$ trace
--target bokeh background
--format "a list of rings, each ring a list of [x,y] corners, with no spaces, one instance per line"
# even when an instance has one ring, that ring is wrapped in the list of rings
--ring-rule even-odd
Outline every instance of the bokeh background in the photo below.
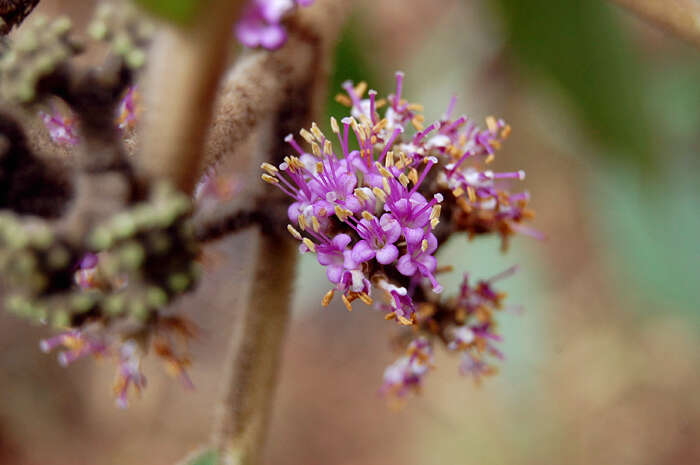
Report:
[[[396,329],[374,312],[358,307],[351,315],[337,305],[321,310],[319,300],[327,288],[322,270],[310,260],[302,261],[266,457],[268,464],[304,465],[441,464],[700,464],[700,182],[700,52],[602,0],[358,0],[337,49],[331,96],[345,79],[365,80],[382,92],[391,91],[395,69],[406,71],[407,96],[426,105],[428,118],[440,116],[453,93],[459,96],[458,109],[479,120],[491,114],[506,118],[514,132],[497,159],[499,169],[525,169],[537,216],[535,226],[549,237],[545,242],[517,237],[507,255],[500,254],[497,240],[454,240],[439,259],[477,277],[487,277],[517,262],[521,272],[504,283],[509,303],[525,305],[524,314],[502,314],[505,360],[500,374],[478,387],[457,373],[457,360],[442,352],[422,394],[394,412],[377,393],[383,370],[395,357],[391,342]],[[48,332],[0,314],[0,465],[171,465],[209,437],[229,335],[238,304],[244,299],[251,234],[245,233],[212,247],[208,277],[199,294],[180,305],[203,329],[193,346],[195,391],[189,393],[167,376],[157,362],[146,362],[149,389],[125,411],[115,409],[111,399],[112,365],[86,361],[64,370],[36,345]],[[44,0],[39,10],[47,14],[68,13],[83,25],[94,3],[87,0]],[[216,288],[241,284],[241,297],[235,301],[218,298]],[[447,290],[458,282],[458,274],[445,280]],[[342,110],[329,100],[328,112],[338,115]]]

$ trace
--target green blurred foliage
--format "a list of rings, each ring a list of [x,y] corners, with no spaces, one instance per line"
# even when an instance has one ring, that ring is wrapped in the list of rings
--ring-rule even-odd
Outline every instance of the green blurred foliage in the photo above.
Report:
[[[196,455],[193,459],[189,461],[187,465],[217,465],[218,461],[218,454],[214,451],[204,451],[201,453]]]
[[[585,124],[593,135],[612,150],[601,151],[601,155],[612,155],[639,166],[650,166],[654,153],[650,113],[644,104],[644,70],[618,20],[613,7],[600,0],[491,0],[502,16],[508,49],[527,69],[546,79],[554,81],[569,98]]]
[[[152,13],[160,17],[177,23],[183,25],[189,24],[199,11],[204,8],[209,4],[210,0],[136,0],[136,3],[140,5]]]
[[[335,50],[334,59],[335,65],[329,83],[329,91],[326,114],[337,117],[347,115],[348,109],[335,101],[335,96],[339,93],[344,92],[341,87],[343,82],[350,80],[357,84],[361,81],[367,81],[370,87],[375,89],[382,94],[383,89],[379,87],[383,82],[379,77],[380,73],[374,68],[369,59],[369,51],[372,49],[365,36],[361,35],[362,28],[358,16],[353,16],[346,23]],[[329,127],[328,122],[323,120],[324,127]]]

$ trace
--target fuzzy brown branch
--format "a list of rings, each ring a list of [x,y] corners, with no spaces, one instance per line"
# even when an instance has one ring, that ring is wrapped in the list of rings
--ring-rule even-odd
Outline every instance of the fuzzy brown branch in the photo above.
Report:
[[[628,9],[650,23],[655,24],[694,45],[700,47],[700,3],[696,0],[611,0],[615,3]]]
[[[149,178],[162,178],[169,179],[184,191],[191,194],[196,182],[197,169],[201,162],[202,148],[211,118],[213,104],[221,75],[224,70],[227,57],[232,45],[232,33],[233,25],[243,4],[243,0],[212,0],[199,14],[192,25],[186,28],[166,28],[155,38],[146,83],[147,113],[142,134],[141,155],[138,160],[142,176]]]
[[[204,163],[200,169],[224,159],[232,160],[246,180],[246,189],[214,215],[205,216],[199,226],[222,224],[249,208],[259,211],[264,208],[261,193],[266,191],[267,207],[274,207],[278,193],[259,180],[259,166],[263,161],[278,161],[287,150],[284,146],[284,136],[310,124],[319,114],[326,90],[329,56],[340,28],[346,1],[340,0],[317,0],[313,7],[303,10],[288,24],[289,40],[282,49],[274,52],[256,51],[243,58],[230,73],[222,90],[216,109],[213,125],[207,140]],[[285,328],[289,313],[290,296],[297,254],[295,244],[289,239],[266,233],[261,229],[257,246],[257,257],[249,300],[234,325],[225,390],[214,440],[222,465],[258,464],[262,454],[271,407]]]

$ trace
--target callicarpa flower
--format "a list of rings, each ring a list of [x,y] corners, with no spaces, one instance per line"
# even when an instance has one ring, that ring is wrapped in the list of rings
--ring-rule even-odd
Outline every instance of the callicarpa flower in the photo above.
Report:
[[[139,116],[142,110],[141,105],[141,98],[136,86],[129,87],[121,101],[118,108],[117,125],[121,130],[126,131],[134,129],[136,125]]]
[[[244,12],[241,19],[236,26],[236,36],[241,43],[250,48],[261,47],[271,50],[277,49],[283,45],[287,38],[286,30],[281,23],[285,15],[294,9],[295,5],[308,6],[312,4],[314,0],[251,0]]]
[[[470,237],[490,233],[500,234],[504,247],[512,233],[521,232],[538,235],[521,224],[534,216],[527,206],[529,194],[508,192],[508,182],[524,179],[524,171],[496,172],[488,168],[511,129],[504,121],[489,116],[483,129],[464,115],[453,119],[454,97],[442,118],[425,127],[421,105],[410,103],[402,96],[404,75],[396,73],[396,91],[383,100],[363,82],[356,86],[349,82],[342,84],[346,92],[335,99],[350,108],[350,114],[339,121],[330,119],[333,136],[327,137],[316,124],[299,133],[310,149],[303,148],[291,134],[285,138],[295,153],[277,166],[264,162],[262,179],[275,186],[291,198],[288,231],[299,243],[300,252],[314,254],[332,286],[321,302],[326,307],[337,292],[349,311],[356,299],[385,312],[385,318],[413,328],[420,334],[408,345],[407,353],[387,369],[381,392],[401,397],[419,388],[432,363],[433,341],[442,341],[448,350],[462,353],[461,371],[478,379],[495,371],[485,358],[502,358],[494,343],[500,341],[492,314],[501,307],[502,294],[493,291],[491,284],[514,270],[471,287],[466,276],[457,296],[445,301],[439,297],[443,290],[437,275],[450,267],[438,267],[437,250],[455,233],[464,232]]]
[[[72,117],[63,116],[58,110],[54,110],[52,115],[42,111],[39,114],[53,142],[60,145],[77,145],[79,141],[79,137],[77,133],[76,120]]]

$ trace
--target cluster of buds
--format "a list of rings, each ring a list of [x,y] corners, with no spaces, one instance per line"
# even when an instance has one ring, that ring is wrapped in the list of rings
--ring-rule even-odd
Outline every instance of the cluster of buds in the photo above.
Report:
[[[143,15],[141,11],[129,2],[120,2],[118,3],[102,3],[97,7],[95,17],[90,24],[88,30],[89,34],[93,39],[107,43],[114,54],[122,58],[127,66],[132,69],[140,69],[146,62],[146,49],[155,31],[154,25]]]
[[[199,249],[188,220],[192,204],[188,197],[164,185],[155,185],[147,200],[96,225],[83,243],[76,244],[54,232],[44,220],[7,213],[0,214],[0,276],[6,289],[5,308],[18,315],[40,323],[49,323],[60,331],[59,335],[43,342],[41,348],[47,352],[59,347],[66,349],[59,354],[59,362],[65,366],[88,355],[115,357],[119,364],[117,397],[120,405],[125,405],[127,389],[132,385],[138,390],[144,383],[139,360],[149,347],[166,362],[168,369],[182,379],[186,386],[192,385],[185,372],[189,362],[176,343],[190,339],[194,334],[190,324],[181,319],[168,315],[164,310],[175,298],[193,287],[199,275],[197,260]]]
[[[271,50],[279,49],[286,41],[287,34],[282,22],[283,18],[294,9],[297,5],[302,7],[311,5],[314,0],[250,0],[240,20],[236,26],[236,35],[239,41],[244,45],[251,48],[262,47]]]
[[[512,233],[524,230],[523,222],[533,216],[527,207],[528,193],[511,194],[506,188],[509,181],[524,179],[524,171],[496,173],[488,167],[511,128],[503,121],[489,117],[483,130],[465,116],[452,119],[454,98],[443,118],[425,127],[421,105],[410,103],[402,97],[403,74],[398,72],[395,93],[382,100],[364,83],[354,86],[350,81],[342,85],[346,92],[336,99],[350,108],[350,114],[339,122],[331,117],[330,123],[334,136],[328,138],[316,124],[299,133],[311,150],[305,150],[291,134],[285,139],[296,153],[285,157],[279,165],[263,164],[263,180],[280,189],[293,200],[288,209],[288,231],[300,243],[300,252],[315,254],[333,286],[321,301],[326,307],[337,292],[349,311],[358,299],[385,312],[385,318],[413,328],[424,335],[409,345],[408,353],[387,370],[384,391],[402,395],[418,387],[432,360],[432,340],[438,335],[449,348],[466,353],[462,371],[478,374],[489,372],[479,356],[484,352],[495,353],[490,341],[498,341],[490,309],[500,307],[501,295],[493,292],[486,281],[472,289],[465,280],[458,297],[442,305],[439,296],[443,289],[437,278],[440,269],[435,255],[440,246],[455,233],[464,232],[470,236],[497,232],[505,241]],[[380,292],[381,300],[375,303],[372,290]]]
[[[11,45],[0,56],[0,97],[9,101],[17,101],[23,103],[31,101],[36,97],[36,88],[41,79],[49,75],[80,51],[81,46],[69,37],[72,25],[70,20],[66,17],[60,17],[50,22],[44,18],[38,18],[25,26],[19,31]]]

